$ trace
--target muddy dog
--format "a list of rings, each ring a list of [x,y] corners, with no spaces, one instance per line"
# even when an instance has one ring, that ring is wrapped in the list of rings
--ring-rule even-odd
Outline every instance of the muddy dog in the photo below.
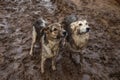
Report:
[[[63,22],[61,23],[63,24],[65,29],[68,33],[67,41],[66,46],[66,47],[68,50],[73,52],[74,53],[78,53],[80,54],[76,56],[77,60],[74,60],[74,62],[78,64],[78,62],[79,64],[81,60],[82,63],[82,54],[81,53],[84,47],[86,46],[89,39],[89,35],[90,27],[88,26],[88,22],[87,21],[83,19],[79,20],[77,16],[72,14],[73,15],[70,15],[64,18]],[[72,58],[72,53],[71,55],[70,53],[72,60],[74,56],[75,57],[75,54]],[[80,55],[80,59],[79,58]]]
[[[30,52],[29,54],[32,56],[33,56],[33,53],[34,49],[33,51],[34,47],[40,47],[38,46],[40,41],[43,34],[43,29],[44,29],[46,25],[46,21],[44,20],[42,19],[44,18],[40,18],[40,19],[36,21],[33,25],[32,36],[32,42]],[[36,43],[38,44],[35,44]]]
[[[54,23],[50,25],[44,30],[45,35],[44,33],[44,36],[42,38],[42,47],[41,62],[41,73],[44,73],[44,67],[46,59],[51,58],[52,58],[52,69],[55,70],[56,70],[55,63],[56,57],[58,56],[60,47],[59,48],[60,44],[60,43],[63,38],[64,36],[65,38],[66,32],[62,27],[61,24],[57,23]]]

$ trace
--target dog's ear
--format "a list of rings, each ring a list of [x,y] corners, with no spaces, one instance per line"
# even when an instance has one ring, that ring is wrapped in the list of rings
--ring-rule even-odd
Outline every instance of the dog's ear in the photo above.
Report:
[[[72,30],[74,30],[76,26],[76,24],[75,23],[71,23],[70,26]]]
[[[43,29],[43,33],[48,34],[50,30],[49,27],[46,27]]]
[[[54,31],[53,30],[54,25],[52,24],[48,26],[50,32]]]
[[[72,34],[73,33],[75,32],[73,31],[76,31],[77,26],[75,22],[74,22],[70,24]]]

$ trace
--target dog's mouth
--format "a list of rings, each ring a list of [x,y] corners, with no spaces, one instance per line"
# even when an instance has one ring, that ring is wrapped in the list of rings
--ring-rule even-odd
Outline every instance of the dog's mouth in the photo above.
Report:
[[[78,29],[77,31],[77,35],[80,35],[88,33],[90,30],[91,29],[86,29],[86,31],[82,32]]]
[[[63,33],[59,33],[54,36],[55,39],[66,38],[67,34],[68,36],[67,32],[61,32]]]
[[[61,39],[62,37],[62,39],[66,38],[67,35],[57,35],[56,39]]]
[[[57,39],[57,40],[61,38],[60,35],[54,35],[50,37],[53,39]]]
[[[52,38],[56,40],[59,40],[63,43],[60,43],[64,46],[66,43],[66,38],[68,34],[67,33],[63,33],[62,35],[59,34],[53,37]]]
[[[78,32],[77,30],[77,35],[80,35],[88,33],[86,32]]]
[[[59,34],[58,36],[57,34],[56,39],[60,39],[61,38]]]

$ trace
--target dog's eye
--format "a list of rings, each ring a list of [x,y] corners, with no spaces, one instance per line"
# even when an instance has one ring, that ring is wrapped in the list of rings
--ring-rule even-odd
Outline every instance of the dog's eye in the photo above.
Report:
[[[55,29],[54,27],[53,31],[57,31],[56,27]]]
[[[81,22],[79,25],[80,26],[82,26]]]

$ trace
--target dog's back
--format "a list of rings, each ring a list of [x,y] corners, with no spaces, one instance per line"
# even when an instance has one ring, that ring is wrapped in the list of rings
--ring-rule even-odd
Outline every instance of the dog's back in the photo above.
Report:
[[[33,25],[32,36],[32,43],[30,53],[30,55],[34,55],[35,52],[35,54],[39,52],[40,50],[41,45],[39,44],[41,44],[40,41],[43,34],[43,29],[45,26],[45,21],[41,18],[37,20],[36,20]]]

